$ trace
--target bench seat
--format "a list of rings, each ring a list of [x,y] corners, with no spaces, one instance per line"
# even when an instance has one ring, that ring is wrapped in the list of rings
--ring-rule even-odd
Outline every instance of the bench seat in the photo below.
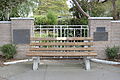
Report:
[[[28,56],[32,56],[30,57],[35,56],[36,56],[45,57],[43,56],[48,57],[54,57],[52,56],[61,57],[75,57],[88,56],[96,56],[97,55],[96,52],[28,52],[30,53],[26,55]]]
[[[90,70],[90,62],[88,57],[97,56],[97,54],[98,53],[94,52],[94,48],[93,46],[94,44],[92,40],[94,40],[90,37],[66,37],[68,38],[64,37],[58,37],[56,38],[31,38],[30,48],[28,53],[27,56],[32,57],[33,57],[33,70],[37,70],[38,69],[38,65],[40,61],[40,57],[82,57],[84,58],[85,66],[86,70]]]

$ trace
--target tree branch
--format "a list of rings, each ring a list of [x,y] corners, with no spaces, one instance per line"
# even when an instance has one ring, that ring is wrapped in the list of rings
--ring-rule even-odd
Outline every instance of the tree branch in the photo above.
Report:
[[[89,18],[91,16],[85,12],[81,7],[77,0],[72,0],[78,9],[80,13],[81,13],[85,16]]]

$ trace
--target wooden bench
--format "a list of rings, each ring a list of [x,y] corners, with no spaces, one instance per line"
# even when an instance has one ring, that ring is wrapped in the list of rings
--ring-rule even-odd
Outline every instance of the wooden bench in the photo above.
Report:
[[[89,37],[66,37],[68,38],[64,37],[58,37],[56,38],[31,38],[30,49],[28,54],[26,55],[32,57],[33,57],[33,70],[37,70],[38,69],[38,65],[40,62],[40,57],[78,57],[82,58],[80,57],[84,58],[85,64],[85,66],[86,70],[90,70],[90,62],[88,58],[88,57],[92,56],[96,56],[97,55],[96,52],[93,52],[94,48],[92,47],[93,45],[92,39],[93,41],[93,39]]]

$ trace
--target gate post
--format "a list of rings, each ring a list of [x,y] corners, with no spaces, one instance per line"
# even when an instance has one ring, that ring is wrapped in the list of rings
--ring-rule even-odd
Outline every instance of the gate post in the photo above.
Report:
[[[15,58],[20,59],[26,58],[26,54],[29,50],[29,45],[28,45],[30,42],[31,28],[34,27],[34,18],[11,18],[11,28],[12,42],[14,44],[16,44],[17,48],[17,52],[18,52],[15,57]]]

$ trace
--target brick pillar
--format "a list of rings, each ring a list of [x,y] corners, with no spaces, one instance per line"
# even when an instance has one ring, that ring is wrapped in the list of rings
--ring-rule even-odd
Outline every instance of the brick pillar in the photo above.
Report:
[[[94,37],[95,33],[96,31],[97,33],[97,27],[105,27],[105,32],[108,33],[108,40],[102,41],[103,40],[99,41],[94,41],[95,45],[95,51],[96,51],[98,55],[97,58],[106,58],[105,52],[105,48],[110,45],[111,39],[111,35],[110,37],[111,33],[111,22],[113,18],[111,17],[90,17],[89,20],[90,34],[90,36],[94,38],[95,36]],[[99,37],[101,39],[104,37]],[[104,35],[105,34],[101,35],[104,36]]]
[[[26,58],[26,55],[28,51],[29,47],[29,44],[28,41],[29,43],[28,39],[24,38],[25,37],[27,36],[28,38],[31,33],[31,27],[35,26],[34,25],[34,19],[32,18],[11,18],[11,24],[12,30],[11,28],[12,34],[12,43],[16,44],[17,46],[17,53],[15,57],[15,58],[20,59]],[[26,41],[24,40],[26,39]]]
[[[120,21],[111,21],[111,33],[110,31],[111,35],[110,33],[110,38],[111,44],[110,42],[111,46],[120,46]]]

